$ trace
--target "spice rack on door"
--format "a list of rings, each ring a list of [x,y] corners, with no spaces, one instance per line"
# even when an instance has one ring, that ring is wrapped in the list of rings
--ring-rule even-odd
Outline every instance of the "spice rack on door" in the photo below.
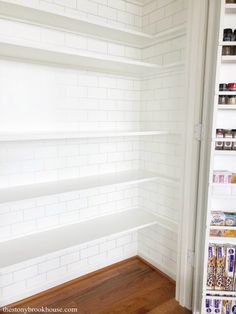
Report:
[[[236,214],[235,197],[234,192],[236,188],[236,183],[213,183],[213,177],[214,171],[221,170],[225,170],[225,160],[236,156],[236,151],[232,150],[222,150],[227,143],[231,145],[236,142],[236,138],[216,138],[216,130],[221,128],[220,122],[227,126],[228,121],[227,118],[236,121],[235,104],[221,103],[220,97],[225,96],[236,96],[236,92],[231,90],[219,90],[219,85],[227,81],[231,83],[232,77],[236,83],[236,76],[230,73],[235,73],[235,67],[236,55],[227,56],[222,54],[225,46],[233,47],[236,46],[236,42],[222,41],[223,37],[224,29],[228,27],[229,19],[229,15],[236,14],[236,3],[232,4],[226,3],[226,0],[221,0],[220,10],[219,37],[216,69],[215,88],[216,92],[214,98],[213,119],[211,147],[210,166],[210,181],[208,187],[207,214],[206,228],[204,268],[202,295],[202,314],[214,313],[224,311],[230,308],[230,312],[235,301],[236,291],[236,282],[232,282],[236,279],[236,268],[231,272],[227,272],[228,265],[227,258],[232,255],[236,260]],[[229,226],[226,221],[227,213],[229,217],[235,214],[235,222],[233,226]],[[219,252],[225,252],[221,260],[222,266],[221,269]],[[222,149],[216,150],[217,143],[221,143]],[[225,285],[228,279],[230,282],[229,286]],[[225,232],[234,236],[225,236]],[[228,169],[234,173],[236,169]],[[236,22],[234,27],[236,30]],[[230,250],[232,245],[232,253]],[[228,313],[227,311],[222,313]]]

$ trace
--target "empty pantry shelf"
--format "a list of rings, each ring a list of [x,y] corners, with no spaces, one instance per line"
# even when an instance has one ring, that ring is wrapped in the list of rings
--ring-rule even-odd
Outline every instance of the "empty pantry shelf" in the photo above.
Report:
[[[178,183],[178,181],[174,179],[163,176],[160,176],[154,173],[148,171],[140,170],[130,170],[128,171],[124,171],[90,176],[68,179],[57,181],[38,183],[27,185],[18,186],[0,189],[0,203],[10,202],[15,201],[39,197],[56,194],[82,190],[99,187],[111,185],[124,184],[133,184],[152,181],[159,180],[163,181],[165,183]]]
[[[16,58],[22,60],[33,62],[47,63],[80,68],[88,70],[128,75],[132,76],[149,75],[154,74],[161,70],[169,69],[172,65],[165,65],[165,66],[138,61],[125,58],[108,56],[97,53],[81,52],[75,49],[71,49],[66,47],[57,47],[57,49],[38,43],[30,44],[19,41],[11,41],[1,40],[0,45],[0,55],[9,58]],[[180,64],[173,64],[173,66],[177,66]]]
[[[98,239],[106,237],[111,235],[130,232],[153,225],[158,223],[159,217],[146,211],[138,209],[133,209],[121,212],[104,216],[78,223],[22,237],[0,243],[1,258],[0,261],[0,268],[6,267],[48,254],[76,246]],[[177,226],[176,223],[166,220],[167,228],[176,230]],[[165,223],[164,218],[162,218],[161,224]]]
[[[162,135],[166,135],[169,133],[166,131],[162,131],[158,130],[154,131],[140,131],[136,130],[132,131],[111,131],[107,130],[105,131],[66,131],[49,131],[27,132],[0,132],[0,141],[25,141],[38,140],[71,139],[80,139],[93,138],[116,137],[122,137],[143,136]]]

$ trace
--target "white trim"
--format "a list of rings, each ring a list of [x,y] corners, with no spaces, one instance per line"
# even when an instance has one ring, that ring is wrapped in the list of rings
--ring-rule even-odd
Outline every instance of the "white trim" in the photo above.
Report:
[[[178,260],[176,297],[180,304],[190,309],[192,306],[193,288],[193,268],[188,262],[188,250],[195,251],[195,233],[196,215],[197,193],[199,165],[199,156],[200,142],[194,138],[194,127],[201,122],[202,101],[203,93],[203,86],[206,36],[207,24],[208,2],[204,0],[197,1],[193,0],[189,4],[189,14],[188,18],[189,24],[187,28],[189,31],[187,38],[188,43],[187,50],[187,59],[186,82],[185,89],[187,93],[186,98],[186,114],[185,118],[186,124],[185,128],[186,132],[185,145],[183,193],[182,212],[180,218],[178,254]]]

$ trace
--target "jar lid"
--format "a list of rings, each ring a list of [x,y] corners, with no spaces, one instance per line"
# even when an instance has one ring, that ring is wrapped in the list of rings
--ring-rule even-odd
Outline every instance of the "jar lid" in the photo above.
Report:
[[[228,83],[227,87],[229,88],[227,89],[236,88],[236,83]]]
[[[222,84],[219,84],[219,90],[222,91],[227,91],[228,89],[228,84],[224,83],[220,83]]]
[[[224,34],[232,34],[233,33],[233,29],[229,28],[225,28],[227,29],[224,29]]]

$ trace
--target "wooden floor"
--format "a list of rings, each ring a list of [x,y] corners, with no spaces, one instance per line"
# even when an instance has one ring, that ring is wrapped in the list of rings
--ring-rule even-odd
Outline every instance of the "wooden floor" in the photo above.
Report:
[[[18,303],[17,307],[31,307],[36,308],[44,306],[50,308],[78,308],[77,313],[84,314],[113,314],[117,313],[128,314],[142,314],[146,313],[153,314],[189,314],[190,312],[180,307],[174,299],[175,291],[175,286],[173,282],[138,259],[133,259],[106,270],[105,272],[101,272],[77,282],[73,281],[70,285],[65,286],[58,290],[49,292],[34,299],[29,300],[25,302]]]

